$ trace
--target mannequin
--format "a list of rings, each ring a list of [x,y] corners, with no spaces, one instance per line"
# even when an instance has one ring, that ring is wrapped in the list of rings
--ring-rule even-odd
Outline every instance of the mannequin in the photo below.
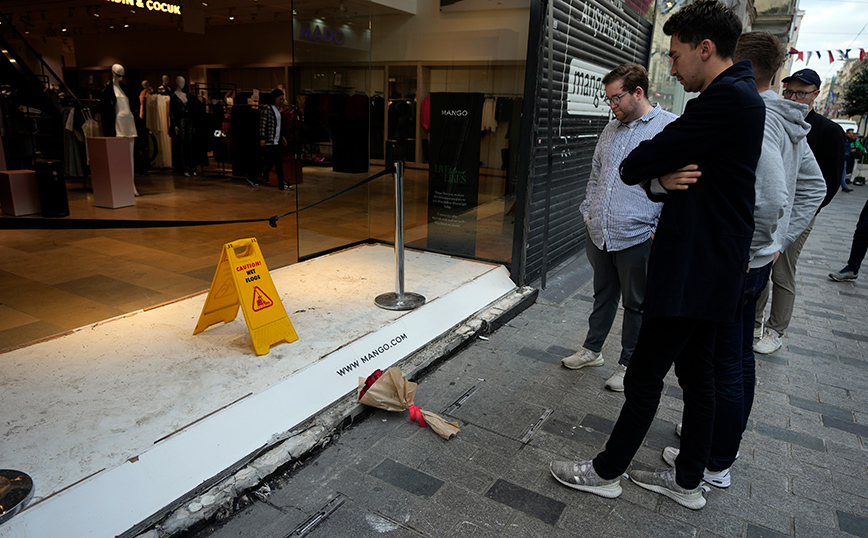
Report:
[[[125,68],[119,64],[113,64],[111,68],[112,74],[112,80],[106,84],[102,91],[99,104],[97,106],[98,121],[102,121],[102,128],[105,136],[123,137],[129,140],[131,167],[135,170],[135,157],[134,144],[137,137],[136,119],[139,115],[138,107],[140,102],[125,84]],[[139,195],[134,183],[134,195]]]
[[[185,176],[196,175],[192,149],[193,143],[193,125],[189,100],[190,96],[185,91],[186,82],[183,76],[178,76],[176,80],[177,89],[170,96],[170,134],[173,139],[172,143],[173,149],[173,168]]]
[[[169,85],[169,75],[162,75],[162,81],[161,85],[157,88],[156,93],[160,95],[170,95],[172,91]]]
[[[144,120],[146,111],[145,102],[148,96],[154,91],[150,84],[147,80],[142,81],[142,86],[143,90],[140,94],[140,105],[139,118]]]

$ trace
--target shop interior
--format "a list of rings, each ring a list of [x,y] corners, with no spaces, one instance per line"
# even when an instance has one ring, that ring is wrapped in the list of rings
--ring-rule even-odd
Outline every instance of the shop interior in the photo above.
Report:
[[[381,52],[376,33],[434,13],[451,26],[458,21],[473,28],[486,11],[441,15],[436,7],[419,5],[419,13],[410,16],[374,2],[305,1],[226,2],[189,11],[189,19],[144,12],[127,13],[129,6],[80,2],[13,2],[1,11],[25,45],[3,32],[20,56],[56,46],[57,54],[35,54],[44,60],[36,64],[60,106],[61,134],[44,127],[56,117],[30,103],[12,87],[0,88],[6,168],[26,168],[36,160],[54,157],[63,162],[71,218],[222,220],[265,217],[303,208],[354,185],[397,160],[404,161],[404,232],[407,247],[447,254],[453,252],[429,248],[429,132],[424,120],[426,97],[435,92],[469,92],[483,94],[491,113],[481,127],[474,258],[509,265],[512,252],[518,135],[525,72],[524,49],[510,59],[487,57],[483,49],[475,60],[457,56],[453,47],[412,58],[412,50]],[[4,251],[0,337],[1,350],[130,311],[176,299],[208,288],[222,244],[243,237],[257,237],[270,267],[278,268],[361,243],[394,241],[394,184],[388,175],[281,221],[277,228],[259,224],[167,229],[32,231],[0,231],[0,248]],[[141,194],[131,208],[107,209],[94,206],[82,128],[101,90],[110,79],[113,60],[125,65],[128,84],[138,89],[147,79],[154,91],[143,98],[145,130],[138,139],[135,184]],[[274,171],[256,188],[246,180],[258,172],[257,135],[260,96],[278,87],[286,91],[284,173],[293,190],[279,191]],[[236,32],[231,36],[284,32],[288,44],[271,55],[259,54],[254,61],[215,63],[210,52],[186,49],[178,56],[191,59],[179,66],[170,51],[181,50],[198,37],[188,30],[198,10],[203,12],[203,32],[213,45],[215,33]],[[172,121],[169,97],[182,77],[196,135],[180,141],[166,134]],[[339,16],[351,50],[302,39],[303,29],[327,25],[325,14]],[[139,40],[163,56],[159,63],[122,53]],[[118,50],[102,56],[84,53],[94,42]],[[480,39],[503,48],[490,31]],[[472,31],[456,32],[458,45]],[[127,23],[136,34],[121,35]],[[410,35],[401,35],[400,43],[413,41]],[[65,41],[61,21],[71,34]],[[171,30],[181,36],[173,43]]]

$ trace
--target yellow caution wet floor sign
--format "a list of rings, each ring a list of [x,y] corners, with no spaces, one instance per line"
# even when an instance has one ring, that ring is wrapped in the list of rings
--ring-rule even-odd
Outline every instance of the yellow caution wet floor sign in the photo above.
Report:
[[[291,342],[296,341],[298,337],[280,300],[255,238],[249,238],[236,241],[224,245],[214,278],[198,322],[193,334],[197,334],[216,323],[233,321],[237,316],[239,307],[243,309],[244,318],[257,355],[267,354],[272,345],[281,341]]]

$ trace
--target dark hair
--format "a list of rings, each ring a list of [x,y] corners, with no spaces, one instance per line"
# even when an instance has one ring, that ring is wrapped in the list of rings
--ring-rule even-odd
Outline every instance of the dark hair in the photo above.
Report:
[[[663,30],[666,35],[676,37],[682,42],[690,44],[695,49],[704,39],[709,39],[715,44],[718,55],[723,58],[731,58],[735,50],[738,39],[742,31],[742,23],[738,16],[730,9],[716,0],[699,0],[682,8],[670,17],[663,26]]]
[[[785,47],[775,35],[765,31],[755,31],[740,35],[733,57],[733,61],[751,60],[756,80],[762,84],[769,84],[778,71],[787,55]]]
[[[647,96],[649,83],[648,74],[646,70],[643,66],[635,64],[624,64],[611,71],[603,77],[602,82],[605,85],[620,80],[622,81],[622,86],[625,91],[633,92],[636,88],[641,87]]]

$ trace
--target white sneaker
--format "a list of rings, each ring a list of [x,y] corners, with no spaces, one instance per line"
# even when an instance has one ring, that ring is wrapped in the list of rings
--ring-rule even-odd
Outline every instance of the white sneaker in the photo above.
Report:
[[[762,336],[753,346],[753,350],[758,353],[765,354],[769,354],[773,353],[782,347],[782,335],[773,330],[767,328]]]
[[[624,379],[627,367],[623,365],[618,364],[615,371],[611,377],[609,377],[605,383],[605,387],[613,391],[620,392],[624,392]]]
[[[603,364],[604,360],[601,353],[597,353],[587,349],[583,348],[581,350],[568,357],[562,359],[562,365],[569,369],[579,369],[588,366],[598,366]]]
[[[678,437],[681,437],[682,431],[682,422],[680,422],[676,425],[675,432]]]
[[[711,471],[706,468],[703,474],[704,481],[718,488],[728,488],[731,484],[730,468],[717,472]],[[671,467],[675,467],[675,460],[680,453],[680,449],[672,447],[665,447],[662,453],[663,460]]]
[[[758,339],[762,337],[763,333],[763,325],[754,328],[753,337],[754,339]]]

